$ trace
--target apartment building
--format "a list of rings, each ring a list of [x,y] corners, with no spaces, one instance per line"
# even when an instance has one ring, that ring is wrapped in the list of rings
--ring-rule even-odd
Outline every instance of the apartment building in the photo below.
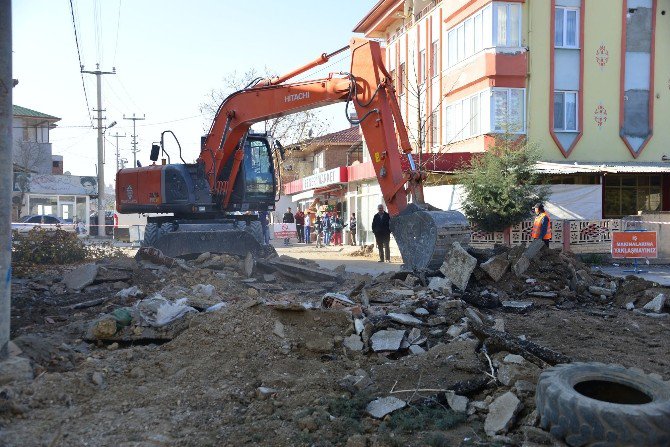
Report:
[[[416,151],[423,153],[476,154],[489,148],[496,134],[511,133],[526,137],[540,148],[542,162],[537,166],[551,185],[551,209],[560,218],[587,218],[618,217],[645,211],[670,211],[670,126],[663,126],[670,116],[670,58],[666,57],[670,43],[670,0],[428,0],[379,0],[353,30],[385,42],[387,66],[394,79],[406,125]]]

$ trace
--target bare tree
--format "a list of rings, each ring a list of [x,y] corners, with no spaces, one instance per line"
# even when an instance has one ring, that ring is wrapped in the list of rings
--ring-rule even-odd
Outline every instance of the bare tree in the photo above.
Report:
[[[30,174],[38,171],[41,166],[49,159],[49,152],[40,143],[27,141],[17,141],[18,149],[14,151],[13,156],[15,184],[14,182],[14,188],[19,190],[19,194],[14,202],[17,208],[17,216],[20,218],[23,212],[24,201],[26,193],[30,192]]]

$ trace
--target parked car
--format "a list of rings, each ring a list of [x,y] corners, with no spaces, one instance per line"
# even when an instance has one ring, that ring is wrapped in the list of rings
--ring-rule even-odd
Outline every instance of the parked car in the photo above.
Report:
[[[55,216],[47,215],[29,215],[21,218],[19,222],[12,223],[12,230],[16,230],[20,233],[28,233],[32,228],[38,227],[50,230],[60,229],[71,232],[75,232],[76,226],[72,223],[64,222],[63,220]]]

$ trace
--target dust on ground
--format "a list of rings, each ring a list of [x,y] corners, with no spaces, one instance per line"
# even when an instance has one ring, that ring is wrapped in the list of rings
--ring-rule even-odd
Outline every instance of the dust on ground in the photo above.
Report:
[[[374,259],[350,257],[327,248],[338,268],[323,272],[307,255],[326,257],[310,248],[288,248],[292,256],[259,262],[249,278],[242,259],[211,254],[169,267],[128,258],[98,261],[96,274],[79,292],[66,288],[64,277],[79,266],[42,267],[13,282],[12,337],[16,346],[32,363],[33,377],[0,386],[0,446],[67,446],[71,445],[136,446],[269,445],[284,446],[519,445],[539,437],[533,385],[543,367],[524,359],[522,366],[507,365],[505,349],[482,351],[482,341],[473,333],[476,322],[551,349],[576,361],[599,361],[641,368],[670,380],[670,359],[666,358],[670,320],[639,309],[667,289],[630,277],[620,280],[592,270],[575,259],[552,249],[541,252],[522,275],[506,270],[497,282],[481,266],[493,256],[514,265],[522,254],[517,250],[469,251],[477,261],[465,291],[453,286],[448,277],[454,271],[401,273],[398,264],[377,264]],[[138,304],[157,297],[171,304],[183,296],[194,309],[159,328],[147,324]],[[503,431],[487,434],[484,428],[490,403],[509,390],[521,399],[521,408]],[[391,396],[398,398],[408,406],[376,419],[365,410],[372,400]],[[467,398],[463,409],[450,400],[456,394]],[[545,445],[563,445],[546,432]],[[361,274],[360,265],[371,265],[373,274]],[[521,310],[509,301],[523,301]],[[111,334],[102,331],[111,320]],[[378,265],[394,271],[377,272]],[[390,346],[379,350],[381,339]]]

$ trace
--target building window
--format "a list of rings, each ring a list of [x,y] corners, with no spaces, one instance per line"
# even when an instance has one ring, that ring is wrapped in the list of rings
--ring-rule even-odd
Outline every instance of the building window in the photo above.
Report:
[[[418,68],[418,77],[419,85],[423,85],[425,81],[426,69],[426,54],[425,50],[421,50],[419,53]]]
[[[560,48],[578,48],[579,36],[579,10],[569,8],[557,7],[555,10],[555,34],[554,38],[555,42],[555,47]]]
[[[605,178],[605,208],[604,213],[606,218],[617,218],[628,215],[636,215],[638,211],[661,211],[662,200],[661,175],[607,175]]]
[[[403,95],[404,93],[405,82],[406,76],[406,66],[404,62],[402,62],[399,67],[398,78],[398,91],[399,95]]]
[[[515,133],[521,134],[525,133],[525,89],[509,89],[497,88],[493,90],[491,108],[493,127],[494,132]]]
[[[461,23],[450,30],[447,35],[447,62],[449,67],[453,66],[486,48],[493,47],[493,12],[491,6],[487,6],[477,12]],[[520,31],[520,8],[517,13],[511,14],[515,18],[511,26],[515,26],[519,28],[515,42],[518,47]],[[501,25],[503,33],[507,33],[508,26],[506,18],[505,23]],[[507,9],[505,9],[505,18],[507,15]],[[506,4],[500,6],[507,8]]]
[[[434,41],[431,45],[430,66],[430,75],[432,79],[437,76],[439,72],[438,67],[438,41]]]
[[[502,3],[495,4],[494,14],[495,46],[500,47],[519,47],[521,39],[521,5],[517,4]]]
[[[483,108],[483,98],[489,98],[489,91],[485,91],[476,94],[450,104],[446,108],[446,144],[477,136],[485,132],[486,124],[483,125],[482,115],[484,117]]]
[[[315,173],[319,172],[324,169],[325,163],[325,151],[321,151],[314,154],[314,171]]]
[[[577,98],[578,100],[577,92],[571,91],[556,91],[554,94],[554,130],[559,131],[577,131]]]
[[[433,148],[439,144],[438,138],[438,120],[437,113],[433,112],[430,116],[430,143]]]

